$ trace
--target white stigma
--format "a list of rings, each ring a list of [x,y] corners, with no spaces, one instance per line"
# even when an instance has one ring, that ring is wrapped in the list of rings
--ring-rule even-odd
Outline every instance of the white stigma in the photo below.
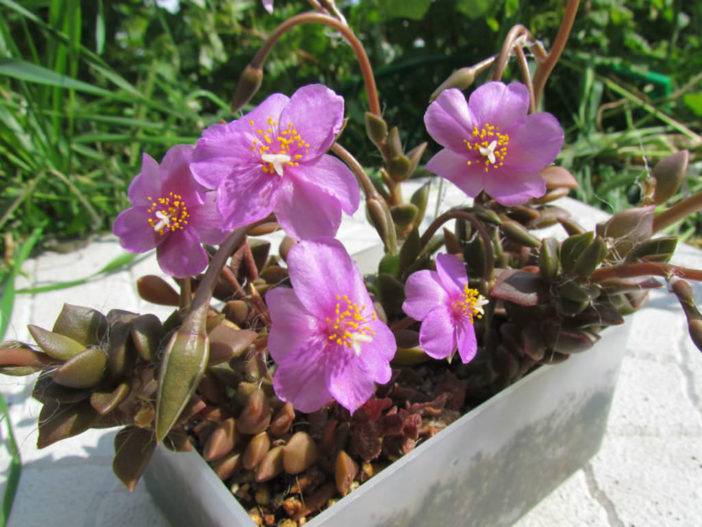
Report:
[[[494,152],[497,146],[497,141],[493,140],[486,148],[481,146],[479,150],[480,154],[487,157],[490,163],[494,164],[496,161],[496,157]]]
[[[168,215],[162,211],[155,211],[155,215],[159,220],[153,227],[154,232],[159,232],[166,226],[170,225],[170,219]]]
[[[283,176],[283,164],[291,161],[291,156],[284,154],[271,154],[265,153],[261,155],[262,162],[271,163],[273,167],[278,176]]]
[[[483,306],[489,304],[489,302],[486,298],[481,295],[480,294],[474,303],[473,306],[476,312],[482,314],[480,315],[484,315],[484,313]]]
[[[373,340],[371,336],[366,334],[356,333],[352,333],[350,338],[352,346],[353,351],[355,352],[356,356],[360,356],[361,352],[361,348],[360,343],[369,343]]]

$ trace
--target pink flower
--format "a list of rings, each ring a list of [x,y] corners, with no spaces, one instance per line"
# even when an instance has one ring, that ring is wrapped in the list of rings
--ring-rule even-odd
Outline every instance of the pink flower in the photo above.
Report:
[[[547,187],[539,172],[554,161],[563,144],[564,133],[555,117],[544,112],[527,115],[529,100],[527,88],[520,83],[489,82],[474,90],[467,103],[462,92],[454,88],[443,91],[429,107],[424,118],[428,133],[445,148],[432,157],[426,165],[427,169],[451,181],[471,197],[475,197],[483,190],[502,205],[509,206],[520,204],[532,197],[543,196]]]
[[[320,84],[300,88],[289,98],[281,94],[272,94],[254,110],[236,121],[210,126],[197,143],[191,167],[198,181],[209,188],[216,189],[219,210],[229,228],[245,225],[263,218],[274,211],[279,223],[288,234],[299,239],[335,235],[341,221],[341,211],[351,214],[358,208],[360,196],[356,179],[345,164],[326,153],[343,125],[344,99]]]
[[[262,2],[263,6],[268,13],[272,13],[273,11],[274,4],[274,0],[262,0]]]
[[[297,410],[308,413],[320,409],[333,398],[352,413],[374,395],[374,383],[386,384],[392,375],[389,361],[393,358],[396,348],[394,336],[388,327],[378,318],[360,273],[340,242],[326,238],[299,242],[290,250],[287,259],[292,288],[276,288],[265,294],[272,321],[268,342],[270,355],[278,365],[274,378],[274,388],[279,398],[292,403]]]
[[[473,360],[477,350],[476,336],[473,324],[475,317],[480,318],[483,313],[482,307],[489,302],[474,289],[469,288],[466,270],[461,260],[454,255],[439,254],[436,259],[436,271],[423,270],[413,273],[408,279],[405,286],[406,299],[402,307],[405,313],[416,320],[422,321],[420,329],[420,345],[429,356],[440,360],[451,355],[457,347],[463,364]]]
[[[156,248],[158,261],[164,272],[178,278],[196,275],[203,271],[208,262],[208,256],[200,243],[218,244],[226,235],[226,231],[221,230],[222,221],[217,211],[213,193],[209,193],[193,179],[189,167],[194,146],[190,145],[177,145],[168,150],[160,165],[147,154],[143,155],[141,173],[133,179],[127,191],[132,207],[119,214],[113,225],[114,232],[120,239],[121,244],[128,252],[141,253]]]

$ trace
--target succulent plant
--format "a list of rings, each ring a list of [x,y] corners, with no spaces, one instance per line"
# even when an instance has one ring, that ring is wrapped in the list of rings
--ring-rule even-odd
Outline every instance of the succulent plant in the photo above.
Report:
[[[126,248],[137,252],[156,246],[160,263],[174,276],[177,289],[157,276],[142,277],[136,285],[143,299],[175,308],[168,320],[113,309],[105,315],[88,308],[65,305],[51,331],[30,325],[37,346],[10,341],[0,345],[0,372],[16,376],[39,372],[33,394],[43,405],[39,418],[39,448],[92,428],[122,426],[115,438],[114,472],[132,490],[158,443],[175,450],[198,449],[259,525],[296,525],[354,488],[477,405],[543,364],[560,362],[595,345],[603,328],[620,324],[645,301],[648,291],[666,283],[681,303],[693,342],[702,349],[702,319],[686,279],[701,280],[702,272],[669,264],[678,239],[656,233],[702,207],[699,194],[656,213],[677,191],[685,175],[690,154],[680,151],[661,160],[650,173],[638,206],[618,213],[587,232],[556,201],[578,184],[565,169],[552,165],[564,136],[554,117],[534,110],[555,55],[547,54],[523,26],[516,26],[499,55],[455,73],[435,91],[425,119],[431,135],[445,147],[426,166],[455,183],[474,199],[471,205],[447,210],[425,227],[430,184],[422,185],[405,203],[400,184],[414,175],[427,143],[405,150],[398,130],[384,121],[376,94],[370,86],[366,130],[384,160],[374,180],[337,141],[343,127],[343,99],[321,84],[302,88],[290,98],[275,93],[244,118],[208,129],[195,147],[180,147],[160,164],[148,157],[129,193],[134,206],[122,215],[118,231]],[[362,278],[338,243],[332,240],[342,210],[352,213],[359,200],[354,174],[365,194],[367,214],[386,250],[376,272]],[[262,61],[281,33],[305,22],[319,22],[337,29],[356,48],[367,84],[373,76],[356,38],[330,2],[321,2],[322,13],[298,15],[280,27],[245,71],[233,106],[242,107],[261,84]],[[541,60],[532,84],[489,82],[476,90],[467,102],[457,88],[467,89],[481,71],[494,63],[498,79],[511,53],[526,46]],[[281,227],[303,240],[285,238],[275,257],[268,242],[255,238]],[[187,200],[178,195],[176,181],[193,176]],[[560,225],[564,237],[540,237],[539,228]],[[172,248],[197,244],[197,262]],[[198,240],[218,239],[223,231],[232,231],[216,250]],[[391,362],[390,351],[371,347],[394,339],[397,349]],[[411,309],[416,291],[424,291],[428,304]],[[200,269],[208,261],[204,275],[182,276],[184,270]],[[297,352],[309,360],[292,366],[288,358]],[[477,114],[486,122],[463,126]],[[319,173],[330,188],[319,188]],[[175,190],[159,198],[162,188]],[[231,157],[239,147],[242,159]],[[306,206],[294,208],[295,198]]]

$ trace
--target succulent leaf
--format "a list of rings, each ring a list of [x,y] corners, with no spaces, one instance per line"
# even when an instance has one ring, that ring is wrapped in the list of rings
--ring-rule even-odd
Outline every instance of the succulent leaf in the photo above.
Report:
[[[119,431],[115,437],[114,444],[115,455],[112,467],[115,474],[125,485],[129,491],[133,491],[141,476],[146,468],[156,446],[155,438],[152,431],[134,426],[128,426]]]

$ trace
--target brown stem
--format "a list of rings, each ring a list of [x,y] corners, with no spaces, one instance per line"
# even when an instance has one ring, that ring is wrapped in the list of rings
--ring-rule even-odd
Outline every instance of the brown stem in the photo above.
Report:
[[[308,23],[318,23],[332,27],[340,33],[352,47],[360,66],[369,102],[369,109],[374,114],[381,118],[381,111],[374,74],[370,62],[361,42],[351,29],[346,25],[332,16],[320,13],[304,13],[292,17],[279,25],[263,44],[252,61],[251,66],[257,69],[261,69],[269,53],[281,36],[294,27]]]
[[[192,298],[192,282],[191,277],[185,277],[182,281],[180,285],[180,299],[179,306],[182,311],[185,311],[189,309]]]
[[[255,227],[270,220],[268,217],[252,224],[240,227],[234,230],[225,240],[221,245],[210,262],[203,278],[200,282],[190,306],[189,313],[197,311],[209,303],[217,280],[228,259],[235,249],[242,241],[248,232]]]
[[[536,112],[536,103],[533,84],[526,56],[521,46],[517,46],[515,49],[518,59],[519,66],[522,74],[523,79],[528,90],[529,96],[529,113],[532,113]]]
[[[476,230],[481,237],[485,248],[485,257],[482,281],[482,293],[488,294],[488,285],[492,278],[494,271],[494,255],[492,246],[490,236],[481,221],[473,214],[466,210],[450,210],[435,219],[430,225],[420,239],[420,247],[419,254],[422,254],[434,233],[445,223],[453,219],[460,219],[468,221]]]
[[[498,81],[502,78],[511,53],[515,47],[520,47],[517,41],[520,37],[530,34],[526,27],[520,24],[517,24],[510,29],[504,41],[500,52],[496,59],[492,79]]]
[[[676,276],[680,278],[702,281],[702,270],[692,269],[661,262],[643,262],[598,268],[590,277],[591,281],[598,282],[605,281],[612,278],[623,278],[643,276],[660,276],[666,278]]]
[[[702,192],[699,192],[665,210],[653,218],[653,231],[658,232],[696,212],[702,210]]]
[[[362,166],[354,156],[342,146],[339,143],[335,142],[330,149],[342,159],[349,167],[356,176],[361,187],[367,199],[375,198],[379,198],[380,196],[371,180],[366,173]]]
[[[563,18],[553,45],[545,60],[539,64],[535,73],[533,80],[534,84],[535,102],[537,108],[547,80],[550,74],[561,55],[566,43],[572,28],[578,8],[580,0],[568,0]]]

